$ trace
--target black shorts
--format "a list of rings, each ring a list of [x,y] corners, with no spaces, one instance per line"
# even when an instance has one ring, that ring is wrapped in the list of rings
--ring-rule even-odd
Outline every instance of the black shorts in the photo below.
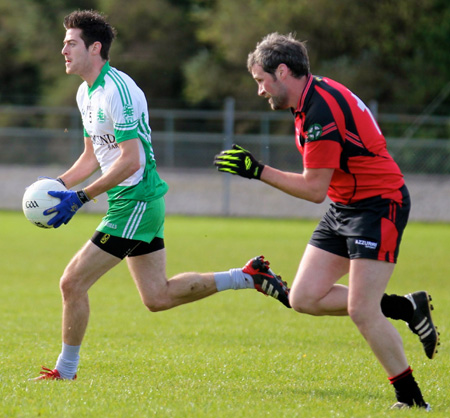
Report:
[[[92,237],[91,242],[98,246],[101,249],[112,255],[122,259],[126,257],[133,257],[148,254],[164,248],[164,241],[162,238],[156,237],[149,243],[142,241],[123,238],[104,233],[105,232],[96,231]]]
[[[309,243],[316,247],[340,256],[352,259],[363,258],[386,261],[396,264],[403,232],[408,220],[411,205],[409,193],[405,185],[397,191],[388,195],[378,196],[362,200],[349,205],[345,205],[338,203],[332,203],[329,209],[323,217],[313,234]]]

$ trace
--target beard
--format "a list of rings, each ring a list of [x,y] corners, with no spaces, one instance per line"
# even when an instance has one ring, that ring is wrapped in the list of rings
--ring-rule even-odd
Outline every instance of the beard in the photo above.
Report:
[[[288,100],[287,99],[287,95],[283,94],[282,94],[275,96],[271,96],[268,101],[270,105],[272,110],[283,110],[289,108]]]

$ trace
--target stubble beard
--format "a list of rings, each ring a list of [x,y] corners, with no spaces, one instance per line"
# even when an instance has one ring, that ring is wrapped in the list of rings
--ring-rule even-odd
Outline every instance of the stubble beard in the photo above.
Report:
[[[289,107],[286,102],[287,102],[285,98],[285,97],[276,96],[278,97],[271,96],[273,97],[270,97],[269,102],[270,105],[272,110],[276,111],[277,110],[283,110]]]

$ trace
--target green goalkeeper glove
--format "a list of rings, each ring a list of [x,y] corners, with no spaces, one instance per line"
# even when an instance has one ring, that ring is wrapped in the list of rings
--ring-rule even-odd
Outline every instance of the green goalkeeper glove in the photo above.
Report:
[[[264,166],[256,160],[250,152],[234,143],[232,149],[222,151],[220,154],[216,155],[214,161],[214,165],[217,167],[218,171],[226,172],[250,179],[260,179]]]

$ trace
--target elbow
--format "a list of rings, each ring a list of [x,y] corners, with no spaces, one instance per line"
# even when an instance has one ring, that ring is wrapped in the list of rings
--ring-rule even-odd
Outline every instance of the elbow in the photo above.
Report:
[[[316,204],[320,204],[324,202],[325,200],[325,198],[315,198],[310,200],[312,201],[311,202]]]
[[[327,194],[322,192],[319,192],[315,193],[311,196],[310,201],[317,204],[320,204],[324,202],[327,196]]]

